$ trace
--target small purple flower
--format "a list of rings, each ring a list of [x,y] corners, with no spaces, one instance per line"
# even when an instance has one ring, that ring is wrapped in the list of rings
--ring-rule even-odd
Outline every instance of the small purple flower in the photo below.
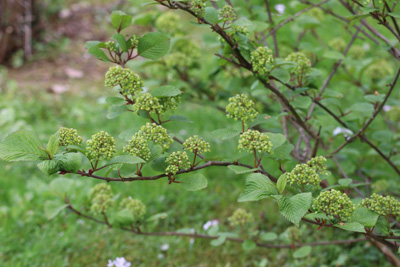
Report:
[[[210,220],[212,221],[207,221],[203,226],[203,228],[205,231],[209,229],[210,227],[218,225],[218,220]]]
[[[131,265],[131,263],[127,261],[126,260],[124,257],[117,257],[114,261],[110,260],[108,260],[108,262],[107,267],[130,267]]]

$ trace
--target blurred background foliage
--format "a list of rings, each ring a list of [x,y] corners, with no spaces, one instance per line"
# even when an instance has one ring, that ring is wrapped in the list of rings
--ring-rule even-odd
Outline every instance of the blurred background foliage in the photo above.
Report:
[[[123,1],[105,0],[100,1],[0,0],[0,80],[0,139],[19,129],[33,129],[43,142],[61,126],[76,128],[85,139],[103,129],[117,138],[120,151],[125,141],[123,131],[138,128],[145,120],[127,113],[113,120],[106,120],[107,106],[105,99],[117,93],[104,87],[104,74],[110,65],[98,62],[83,51],[84,43],[89,40],[106,40],[112,31],[108,20],[111,10],[121,9],[134,16],[134,26],[130,28],[131,33],[140,34],[157,29],[157,19],[165,10],[156,6],[142,6],[140,0]],[[80,219],[68,211],[48,222],[43,211],[44,202],[54,197],[49,183],[57,177],[45,177],[34,164],[20,163],[11,165],[0,161],[0,266],[105,266],[108,260],[122,255],[135,266],[363,266],[389,266],[382,255],[368,242],[343,246],[314,247],[311,254],[301,259],[294,258],[290,249],[257,249],[247,252],[243,251],[240,244],[228,243],[218,247],[212,247],[209,240],[194,240],[172,237],[149,237],[135,236]],[[226,118],[224,112],[218,111],[226,105],[228,96],[252,89],[251,95],[259,101],[259,110],[273,117],[262,126],[273,132],[280,132],[279,112],[279,103],[270,98],[254,79],[241,70],[228,65],[213,55],[220,48],[216,35],[203,28],[187,23],[196,21],[178,11],[183,25],[181,38],[192,40],[202,56],[194,57],[190,68],[183,71],[164,62],[136,61],[128,66],[140,74],[148,87],[164,84],[178,85],[184,92],[184,99],[177,114],[185,114],[194,124],[174,122],[167,126],[168,130],[183,139],[196,133],[211,143],[212,151],[210,158],[228,158],[236,152],[236,140],[219,141],[211,132],[216,129],[241,126]],[[157,228],[164,231],[188,228],[201,232],[206,221],[218,220],[221,228],[230,229],[227,219],[239,206],[245,208],[255,216],[253,228],[276,233],[276,243],[288,244],[292,243],[290,223],[280,216],[274,202],[236,203],[244,184],[243,177],[223,168],[210,168],[202,171],[209,179],[209,185],[206,189],[193,193],[181,190],[162,179],[151,182],[111,183],[114,193],[141,199],[146,204],[149,214],[167,212],[169,216],[158,223]],[[333,36],[340,36],[348,43],[351,37],[346,26],[338,27],[335,18],[308,13],[278,32],[282,58],[294,50],[309,52],[315,68],[312,83],[317,88],[322,84],[336,58],[324,56],[326,50],[334,50],[329,44]],[[362,99],[365,93],[379,92],[392,78],[389,73],[387,79],[375,80],[364,72],[377,58],[386,60],[389,66],[396,66],[384,47],[362,40],[356,40],[365,56],[359,58],[349,57],[332,82],[332,97],[324,101],[339,112],[349,110],[355,98]],[[388,190],[397,192],[400,186],[392,179],[393,171],[383,166],[376,167],[376,155],[357,141],[343,150],[340,160],[346,173],[356,173],[361,160],[365,167],[361,171],[375,177],[371,188],[377,192]],[[263,0],[233,1],[238,13],[253,20],[253,26],[261,31],[269,27]],[[333,239],[348,239],[356,234],[335,229],[316,230],[312,225],[302,225],[297,238],[302,243]],[[85,203],[89,189],[98,181],[66,175],[74,184],[71,200],[77,203]],[[388,153],[398,146],[398,131],[375,131],[372,137]],[[376,120],[372,125],[374,129],[385,129],[388,125],[398,130],[399,114],[387,111],[383,120]],[[282,16],[274,9],[276,24],[305,7],[297,1],[289,1]],[[316,111],[315,116],[325,123],[321,135],[325,138],[331,135],[336,126],[324,113]],[[267,170],[279,177],[279,164],[266,158],[263,163]],[[387,103],[393,108],[400,106],[398,89],[396,95]],[[356,116],[348,119],[352,125],[361,125]],[[284,164],[288,170],[297,163],[292,160]],[[309,29],[301,40],[294,41],[305,29]],[[338,173],[334,173],[332,184],[342,176]],[[341,10],[332,0],[326,5]],[[333,144],[340,145],[344,139],[336,139]],[[305,103],[297,100],[300,111]],[[272,6],[283,3],[276,0],[271,2]],[[143,171],[152,174],[152,170],[148,168]]]

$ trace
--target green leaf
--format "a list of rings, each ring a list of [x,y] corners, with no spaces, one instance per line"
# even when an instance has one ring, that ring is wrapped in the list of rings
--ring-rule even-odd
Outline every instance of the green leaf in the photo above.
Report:
[[[269,197],[268,196],[278,194],[274,183],[267,177],[259,173],[252,173],[254,174],[249,174],[246,178],[245,188],[243,193],[239,197],[238,202],[255,201],[261,200],[261,199]]]
[[[235,174],[241,174],[253,172],[259,168],[255,168],[251,169],[241,166],[234,165],[230,165],[229,164],[228,169],[232,170]]]
[[[101,61],[108,62],[110,61],[102,49],[97,46],[93,46],[88,49],[88,53],[92,55],[96,58]]]
[[[145,163],[145,161],[139,157],[131,155],[120,155],[113,158],[109,163],[108,161],[107,165],[118,164],[132,164]]]
[[[124,51],[125,52],[129,51],[128,50],[128,46],[124,36],[122,34],[118,33],[117,33],[112,36],[112,39],[116,40],[119,46],[120,50]]]
[[[288,71],[288,70],[280,68],[276,68],[271,72],[271,76],[272,76],[284,83],[288,83],[290,80],[290,75]]]
[[[298,96],[296,97],[295,97],[292,103],[294,107],[299,108],[308,109],[312,102],[311,98],[310,98],[306,96]]]
[[[182,94],[182,91],[181,91],[177,88],[175,86],[167,85],[166,86],[162,86],[155,89],[151,91],[152,96],[157,97],[169,97],[176,96]]]
[[[44,151],[43,146],[35,134],[32,132],[24,130],[21,130],[8,135],[5,139],[0,142],[0,158],[1,158],[8,162],[19,161],[35,161],[47,159],[49,158],[48,154]]]
[[[335,227],[343,229],[349,231],[356,232],[365,233],[365,230],[363,225],[357,222],[348,222],[350,223],[336,224],[334,225]]]
[[[278,196],[277,199],[280,212],[286,219],[298,226],[300,222],[303,217],[308,211],[311,205],[312,200],[312,196],[310,192],[306,193],[303,193],[295,195],[290,198],[283,196]]]
[[[168,167],[168,163],[166,163],[166,161],[167,157],[160,157],[151,163],[151,165],[152,169],[158,172],[164,173],[167,167]]]
[[[282,145],[287,141],[286,137],[284,135],[277,133],[268,133],[265,135],[269,136],[269,140],[272,144],[273,146],[273,150],[276,149]]]
[[[324,53],[323,57],[328,59],[341,60],[339,59],[343,60],[345,58],[343,54],[337,51],[328,51]]]
[[[84,46],[84,49],[87,50],[93,46],[96,46],[102,42],[98,41],[87,41]]]
[[[74,182],[71,180],[66,178],[60,177],[51,181],[50,185],[49,186],[53,193],[57,194],[58,195],[63,198],[67,193],[71,192]]]
[[[276,233],[272,232],[264,232],[266,233],[261,233],[260,235],[260,239],[267,242],[273,241],[277,239],[278,237],[278,235]]]
[[[147,34],[140,38],[138,46],[138,54],[143,57],[155,60],[160,58],[167,54],[170,44],[170,39],[166,36],[161,33],[157,32],[150,32],[152,33],[147,33]]]
[[[151,154],[149,160],[148,158],[147,162],[151,162],[155,160],[161,155],[162,151],[162,147],[160,145],[154,144],[150,144],[149,146]]]
[[[352,184],[352,179],[348,178],[342,178],[344,179],[339,179],[338,182],[338,184],[344,187],[346,187],[350,186],[351,182]]]
[[[303,217],[310,220],[321,219],[328,220],[328,218],[325,213],[310,213],[306,215]]]
[[[287,142],[284,143],[284,144],[275,149],[273,146],[273,150],[275,152],[271,155],[268,154],[267,156],[273,158],[282,160],[286,159],[290,159],[290,156],[289,156],[294,147],[293,145]]]
[[[218,139],[223,140],[230,139],[239,135],[240,135],[240,131],[231,129],[217,129],[219,130],[214,130],[212,133],[212,135]]]
[[[188,117],[180,115],[171,115],[169,119],[167,120],[172,121],[178,121],[188,123],[193,123],[193,121],[191,121]]]
[[[128,109],[126,105],[121,105],[123,106],[110,106],[108,109],[107,116],[106,114],[107,119],[111,119],[115,118],[119,116],[125,112],[129,110]]]
[[[370,94],[372,95],[368,95],[364,96],[364,99],[368,101],[373,103],[378,102],[382,102],[384,100],[385,96],[384,94],[374,95],[376,94]]]
[[[187,174],[189,175],[185,175],[185,177],[181,179],[179,185],[188,191],[197,191],[207,187],[208,183],[207,179],[201,174]]]
[[[257,246],[257,245],[253,240],[247,239],[249,240],[245,240],[242,244],[242,246],[243,250],[248,251],[250,251],[256,248]]]
[[[168,214],[169,213],[159,213],[155,214],[149,217],[146,221],[147,222],[158,222],[159,220],[167,218]]]
[[[106,100],[107,103],[112,106],[120,106],[124,104],[125,103],[125,99],[118,97],[108,97]]]
[[[277,182],[277,189],[279,194],[282,194],[286,186],[287,182],[287,178],[286,174],[282,174],[279,178]]]
[[[59,145],[59,140],[60,136],[58,130],[56,133],[50,136],[48,143],[46,147],[47,152],[53,157],[56,153],[58,149]]]
[[[111,218],[110,219],[110,223],[113,225],[129,225],[135,222],[135,219],[133,213],[128,209],[122,209],[112,214]]]
[[[294,250],[293,257],[296,258],[302,258],[306,257],[311,253],[312,249],[312,247],[310,246],[305,246],[301,247],[295,251]]]
[[[351,218],[350,219],[351,222],[357,222],[361,224],[365,227],[366,227],[370,228],[375,226],[379,217],[380,216],[376,213],[364,207],[359,207],[355,209]]]
[[[58,162],[60,171],[62,171],[74,173],[78,171],[81,167],[81,160],[82,162],[81,154],[79,153],[67,153],[65,154],[64,154],[58,158]]]
[[[56,160],[46,160],[38,164],[37,165],[38,168],[47,175],[51,175],[56,173],[60,170],[59,168],[58,161]]]
[[[221,235],[216,239],[213,240],[209,243],[213,246],[219,246],[223,244],[226,240],[227,236],[225,235]]]
[[[209,22],[214,25],[218,23],[218,12],[215,8],[211,7],[206,7],[205,10],[204,19],[208,21]]]
[[[61,211],[65,209],[68,205],[57,200],[49,200],[44,203],[44,210],[47,220],[50,220],[57,216]]]
[[[400,12],[391,12],[387,14],[395,18],[400,18]]]
[[[388,222],[386,218],[380,215],[377,221],[374,229],[378,235],[388,236],[389,234],[389,229]]]
[[[111,22],[113,27],[119,32],[126,28],[130,26],[132,21],[132,16],[128,15],[121,11],[113,11],[111,15]]]

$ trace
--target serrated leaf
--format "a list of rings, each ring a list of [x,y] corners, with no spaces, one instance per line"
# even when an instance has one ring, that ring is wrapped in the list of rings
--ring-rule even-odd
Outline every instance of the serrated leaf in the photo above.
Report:
[[[306,96],[296,96],[292,102],[292,105],[297,108],[298,108],[308,109],[312,102],[311,98],[310,98]]]
[[[350,186],[351,182],[352,184],[352,179],[350,178],[342,178],[344,179],[339,179],[338,182],[338,184],[344,187],[346,187]]]
[[[278,237],[278,235],[276,233],[272,232],[267,232],[265,233],[261,233],[260,235],[260,239],[267,242],[273,241],[277,239]]]
[[[120,155],[113,158],[109,163],[108,161],[107,165],[120,164],[132,164],[145,163],[145,161],[141,158],[136,156],[130,155]]]
[[[51,181],[51,182],[49,186],[53,193],[54,193],[62,197],[64,197],[67,193],[71,191],[74,183],[72,180],[66,178],[60,177]]]
[[[121,11],[113,11],[111,15],[111,22],[113,27],[119,32],[126,28],[130,26],[132,21],[132,16],[130,15],[128,15]]]
[[[209,22],[214,25],[218,23],[218,12],[215,8],[211,7],[207,7],[205,8],[204,19],[205,19]]]
[[[123,113],[128,111],[128,109],[126,105],[121,105],[123,106],[110,106],[108,109],[107,116],[106,114],[107,119],[112,119],[117,117],[123,114]]]
[[[311,205],[312,200],[312,196],[310,192],[306,193],[303,193],[295,195],[289,198],[284,196],[277,197],[278,204],[280,212],[286,219],[298,226],[300,222],[303,217],[308,211]]]
[[[126,52],[128,51],[128,46],[124,36],[122,34],[118,33],[117,33],[112,36],[112,39],[116,40],[118,44],[121,51]]]
[[[276,149],[285,143],[287,140],[285,136],[281,134],[277,133],[266,133],[266,134],[269,138],[269,140],[272,144],[273,145],[272,149],[274,150]]]
[[[188,117],[180,115],[171,115],[169,119],[167,120],[172,121],[178,121],[188,123],[193,123],[193,121],[191,121]]]
[[[223,244],[226,240],[227,236],[223,235],[221,235],[216,239],[213,240],[209,243],[213,246],[219,246]]]
[[[388,236],[389,234],[389,228],[388,223],[386,218],[380,215],[377,221],[374,229],[378,235]]]
[[[59,145],[59,140],[60,136],[58,130],[55,134],[51,135],[47,144],[46,148],[47,152],[51,155],[52,158],[55,155],[58,149]]]
[[[261,199],[269,197],[268,196],[278,194],[274,183],[267,177],[259,173],[252,173],[254,174],[249,174],[246,178],[245,188],[243,193],[239,197],[238,202],[255,201],[261,200]]]
[[[167,54],[170,44],[170,40],[168,37],[161,33],[157,32],[150,32],[152,33],[147,33],[147,34],[140,38],[138,46],[138,54],[143,57],[155,60],[160,58]]]
[[[108,97],[106,100],[106,101],[109,105],[116,106],[120,106],[124,104],[125,103],[125,99],[118,97]]]
[[[93,46],[88,49],[88,53],[92,55],[96,58],[101,61],[108,62],[110,61],[102,49],[97,46]]]
[[[271,76],[272,76],[284,83],[286,83],[290,81],[290,75],[288,70],[281,68],[276,68],[271,72]]]
[[[259,114],[253,121],[249,123],[249,128],[251,128],[257,125],[268,122],[268,118],[269,119],[272,117],[267,114]]]
[[[335,227],[343,229],[349,231],[356,232],[365,233],[365,230],[363,225],[357,222],[351,222],[347,223],[341,224],[336,224],[334,225]]]
[[[268,154],[267,156],[273,158],[282,160],[289,159],[291,158],[289,156],[294,147],[291,143],[285,142],[284,144],[275,149],[273,148],[274,153],[271,155]]]
[[[231,129],[217,129],[219,130],[214,130],[212,133],[212,135],[218,139],[223,140],[230,139],[239,135],[240,135],[240,131]]]
[[[64,154],[58,158],[58,164],[60,171],[62,171],[74,173],[78,171],[81,167],[81,164],[82,158],[80,153],[68,153]]]
[[[253,172],[258,169],[256,168],[250,169],[242,166],[234,165],[230,165],[229,164],[228,169],[232,170],[235,174],[241,174]]]
[[[37,165],[37,166],[41,171],[47,175],[51,175],[56,173],[59,171],[59,167],[58,162],[57,160],[46,160],[38,164]]]
[[[355,209],[351,218],[350,219],[351,222],[357,222],[368,228],[374,227],[377,222],[379,215],[376,213],[364,207],[359,207]]]
[[[1,158],[8,162],[19,161],[35,161],[47,159],[49,158],[49,155],[44,151],[43,146],[39,140],[34,133],[26,130],[22,130],[9,134],[5,139],[0,142],[0,158]]]
[[[182,94],[182,91],[181,91],[177,88],[175,86],[167,85],[166,86],[162,86],[155,89],[151,91],[152,96],[157,97],[169,97],[176,96]]]
[[[257,245],[253,240],[247,239],[249,240],[245,240],[242,244],[242,246],[243,250],[248,251],[255,249],[257,246]]]
[[[185,177],[181,177],[183,178],[178,180],[180,181],[179,185],[188,191],[197,191],[207,187],[208,183],[207,179],[201,174],[187,174],[189,175],[185,175]]]
[[[147,162],[151,162],[155,160],[161,155],[162,151],[162,147],[160,145],[154,144],[150,144],[149,146],[151,154],[149,160],[148,158]]]
[[[57,216],[61,211],[65,209],[68,205],[57,200],[49,200],[44,203],[44,212],[47,219],[48,220],[50,220]]]
[[[293,257],[296,258],[303,258],[307,256],[311,253],[312,249],[312,247],[310,246],[305,246],[301,247],[295,251],[294,250]]]
[[[152,169],[158,172],[164,173],[167,167],[168,167],[168,163],[166,163],[166,161],[167,157],[160,157],[151,163],[151,165]]]
[[[284,190],[286,186],[287,182],[287,178],[286,174],[282,174],[278,179],[277,184],[277,189],[279,194],[283,194],[282,193]]]

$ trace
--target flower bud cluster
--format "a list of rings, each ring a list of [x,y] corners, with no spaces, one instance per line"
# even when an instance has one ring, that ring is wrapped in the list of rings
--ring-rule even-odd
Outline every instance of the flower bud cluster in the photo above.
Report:
[[[339,220],[339,221],[343,221],[350,217],[355,209],[355,205],[351,202],[350,198],[346,194],[334,189],[322,192],[314,201],[313,208],[316,212],[324,212],[327,216],[331,216]]]
[[[261,75],[264,75],[268,73],[270,68],[266,65],[272,66],[274,63],[273,53],[272,50],[267,47],[259,47],[251,53],[251,61],[253,68],[253,70]]]
[[[205,9],[206,5],[204,1],[205,0],[192,0],[191,3],[191,8],[190,8],[198,17],[202,17],[204,14]]]
[[[227,33],[231,38],[232,40],[236,42],[240,40],[241,36],[245,36],[249,33],[247,28],[243,26],[239,26],[235,25],[234,26],[230,26],[232,27],[227,31]],[[221,41],[223,41],[222,36],[220,40]]]
[[[162,112],[160,113],[164,113],[168,110],[172,111],[176,110],[178,106],[181,102],[181,97],[179,96],[175,96],[171,97],[162,97],[158,98],[159,102],[160,103],[162,107]]]
[[[337,37],[333,39],[328,43],[330,47],[339,52],[343,53],[345,50],[347,46],[347,45],[344,39],[340,38],[341,37]]]
[[[241,151],[245,150],[251,153],[255,150],[261,153],[261,152],[265,152],[271,154],[273,153],[272,148],[273,144],[269,141],[269,136],[256,130],[252,130],[250,129],[240,135],[238,148],[240,152]]]
[[[70,128],[61,127],[59,130],[59,146],[80,145],[81,145],[82,141],[82,137],[78,136],[78,133],[76,129]]]
[[[93,135],[91,139],[86,141],[87,150],[92,158],[97,159],[101,157],[105,159],[111,159],[113,155],[116,151],[116,147],[115,140],[111,135],[106,132],[102,131],[100,131],[100,132]]]
[[[145,111],[151,114],[157,113],[158,114],[162,113],[164,109],[162,105],[160,103],[158,98],[157,97],[153,97],[150,93],[143,93],[139,94],[136,94],[135,98],[135,102],[132,106],[134,112]]]
[[[374,212],[382,216],[392,216],[396,217],[400,216],[400,203],[398,200],[391,196],[384,196],[374,193],[373,193],[370,198],[363,199],[361,203],[360,202],[360,206],[365,207]]]
[[[118,85],[121,87],[121,93],[126,96],[130,95],[134,95],[136,93],[142,91],[143,83],[139,76],[133,72],[129,69],[120,67],[119,65],[115,67],[111,67],[106,74],[105,79],[105,86],[110,87],[114,87]]]
[[[232,118],[235,120],[240,120],[244,122],[242,123],[246,123],[253,120],[258,114],[254,107],[255,105],[253,101],[243,94],[239,95],[229,98],[229,103],[226,107],[227,116],[228,118]]]
[[[146,125],[142,126],[138,134],[142,136],[146,139],[152,141],[157,144],[162,146],[164,151],[168,149],[171,143],[173,143],[173,139],[169,136],[167,130],[160,125],[158,125],[154,123],[147,123]]]
[[[146,161],[150,158],[151,154],[150,148],[149,148],[148,144],[148,140],[143,136],[136,133],[135,136],[134,134],[128,144],[123,148],[123,152],[127,152],[131,155],[139,157]]]
[[[292,185],[300,185],[298,186],[308,185],[319,186],[321,180],[319,176],[320,173],[326,170],[325,161],[326,163],[326,158],[322,156],[318,156],[311,159],[305,164],[298,164],[291,172],[286,174],[288,182]]]
[[[105,42],[106,49],[113,52],[117,52],[117,49],[114,41],[107,41],[109,42]]]
[[[303,53],[299,52],[294,52],[296,53],[291,53],[291,54],[287,56],[285,60],[288,61],[295,62],[296,64],[296,66],[295,67],[291,69],[291,73],[295,74],[297,76],[302,76],[310,72],[311,70],[311,63],[310,61]]]
[[[184,151],[176,151],[169,155],[167,159],[166,158],[166,163],[170,165],[166,168],[166,173],[167,175],[171,173],[174,175],[180,170],[183,169],[187,169],[191,167],[187,153]]]
[[[324,20],[324,15],[325,15],[323,11],[321,9],[317,8],[313,8],[307,12],[307,16],[308,15],[315,18],[319,21],[320,21],[320,22]]]
[[[136,48],[139,42],[139,36],[135,35],[133,35],[129,38],[128,42],[130,42],[130,45],[133,47],[131,48]]]
[[[364,58],[365,54],[365,50],[362,45],[352,45],[352,46],[349,51],[350,56],[355,59],[360,59]]]
[[[183,144],[183,149],[186,150],[187,150],[193,153],[198,154],[209,152],[210,152],[210,144],[201,138],[196,135],[195,135],[191,137],[187,138]]]
[[[174,12],[169,11],[167,12],[163,12],[157,19],[155,23],[156,27],[162,32],[172,34],[170,35],[175,35],[181,33],[182,33],[182,23],[180,16]]]
[[[93,213],[98,214],[103,213],[112,206],[114,205],[113,194],[110,185],[103,183],[99,184],[98,184],[91,189],[89,193],[89,198],[91,202],[91,206],[90,209]]]
[[[225,5],[223,8],[218,10],[219,19],[223,21],[232,21],[236,19],[237,17],[236,13],[232,6],[230,5]]]
[[[197,62],[201,55],[200,49],[198,45],[193,41],[189,39],[179,39],[174,45],[172,49],[172,53],[171,53],[165,57],[165,63],[168,68],[176,68],[181,69],[188,68],[194,66]]]
[[[130,197],[128,198],[124,198],[120,203],[120,208],[123,209],[128,209],[133,214],[135,221],[142,221],[146,212],[146,207],[142,201],[138,199],[133,199]]]
[[[233,215],[228,218],[229,221],[232,227],[233,226],[239,225],[241,226],[245,225],[247,223],[252,223],[254,220],[253,215],[245,210],[241,208],[238,208],[233,214]]]
[[[383,59],[381,59],[371,64],[365,71],[365,75],[371,79],[373,80],[377,80],[381,79],[385,77],[393,74],[393,68],[391,64],[387,61]]]

